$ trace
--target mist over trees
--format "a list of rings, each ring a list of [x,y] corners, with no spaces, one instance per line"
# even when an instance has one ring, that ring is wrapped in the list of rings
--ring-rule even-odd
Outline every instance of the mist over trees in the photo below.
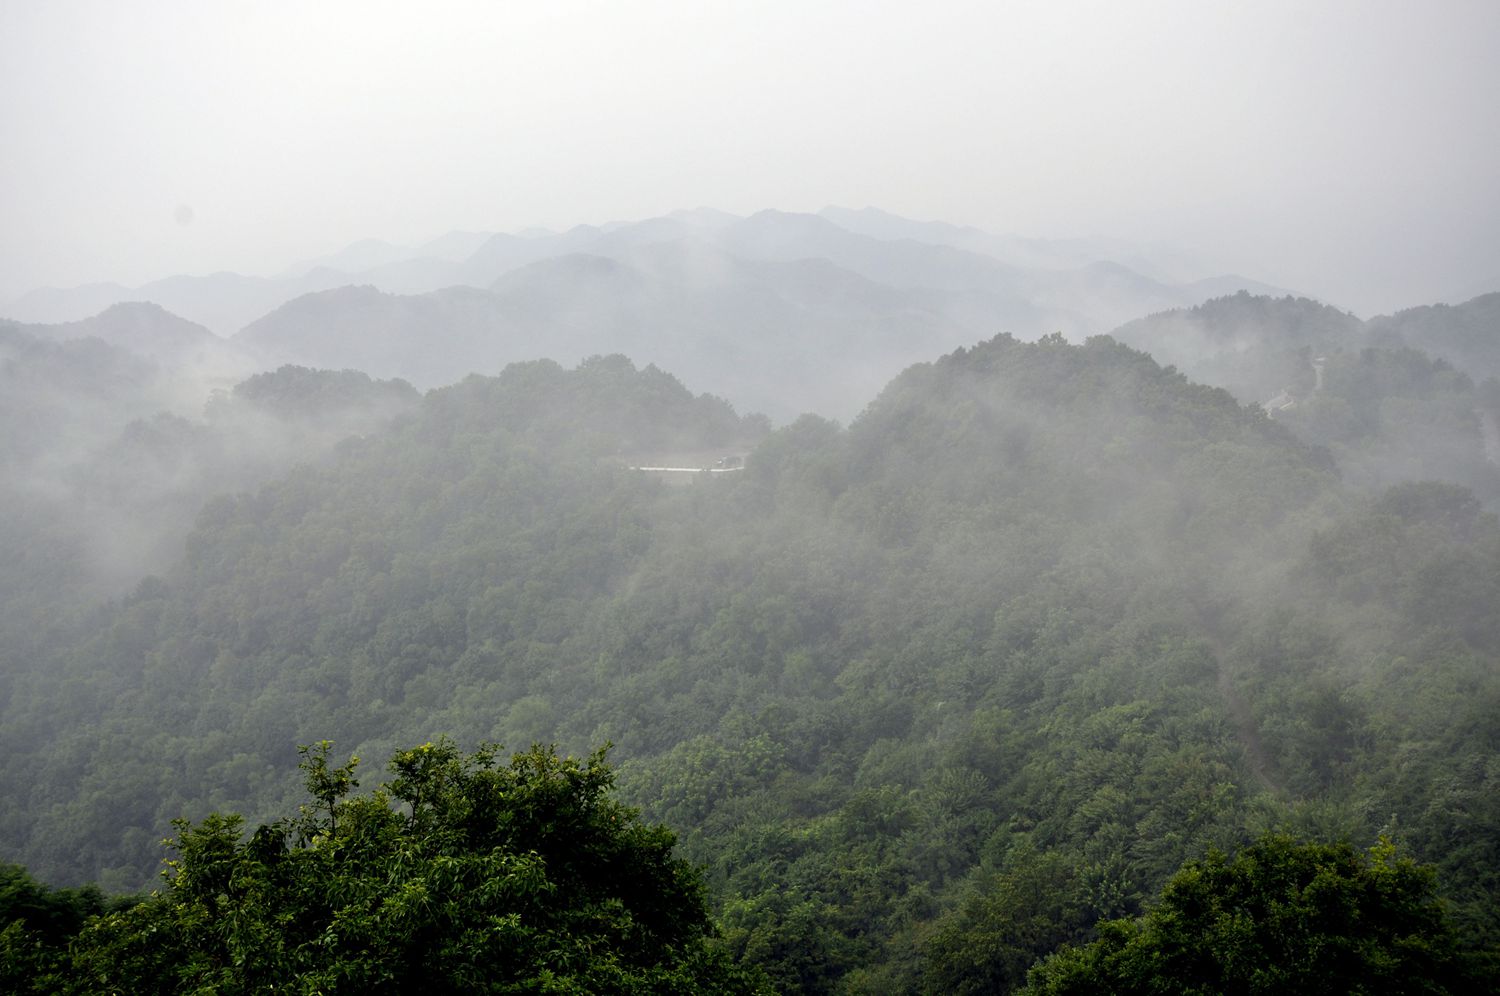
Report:
[[[1329,306],[1304,299],[1255,297],[1242,292],[1186,310],[1157,314],[1123,325],[1112,334],[1205,382],[1224,387],[1245,403],[1258,402],[1305,441],[1328,448],[1347,484],[1366,491],[1403,481],[1434,479],[1460,483],[1472,489],[1493,507],[1500,498],[1500,425],[1500,388],[1482,344],[1495,341],[1495,295],[1484,296],[1457,307],[1419,308],[1365,322]]]
[[[0,855],[0,953],[17,986],[249,986],[273,977],[396,992],[417,972],[467,992],[570,985],[583,991],[988,992],[1142,991],[1169,978],[1236,992],[1250,966],[1308,962],[1289,934],[1339,954],[1311,966],[1380,991],[1466,992],[1492,985],[1500,962],[1500,519],[1496,295],[1367,320],[1307,299],[1233,292],[1144,253],[1111,263],[1100,246],[996,238],[977,230],[830,208],[820,216],[696,213],[561,234],[456,237],[429,251],[357,245],[338,264],[405,276],[406,287],[333,286],[279,303],[227,339],[154,306],[121,304],[77,325],[0,324]],[[357,786],[338,758],[394,758],[386,787]],[[1007,323],[1058,322],[1064,334],[995,335]],[[338,958],[317,939],[335,923],[349,941]],[[289,286],[336,264],[317,260],[280,278]],[[175,819],[175,871],[157,879]],[[1261,987],[1315,985],[1291,969]]]
[[[600,752],[581,762],[537,747],[501,765],[492,746],[463,757],[448,740],[398,751],[387,766],[393,777],[370,794],[350,798],[358,759],[334,766],[328,741],[304,750],[303,771],[310,804],[246,837],[237,817],[210,816],[197,825],[175,820],[173,873],[164,893],[48,934],[45,912],[67,912],[67,893],[44,894],[11,905],[6,966],[29,959],[30,975],[12,978],[46,992],[272,991],[289,985],[332,992],[399,993],[434,986],[446,992],[767,992],[756,972],[734,966],[714,938],[701,883],[691,865],[671,856],[672,836],[608,797],[612,778]],[[66,951],[55,941],[69,927],[76,936]]]
[[[810,410],[847,421],[902,368],[1005,330],[1030,338],[1058,330],[1080,339],[1148,311],[1191,304],[1234,290],[1274,291],[1263,283],[1213,272],[1194,260],[1120,243],[1021,239],[939,224],[920,224],[870,209],[854,212],[830,208],[816,215],[765,210],[745,218],[703,208],[635,222],[520,234],[458,232],[415,248],[360,242],[331,257],[299,264],[275,279],[224,274],[163,280],[134,289],[89,287],[33,293],[9,305],[11,316],[36,321],[74,321],[114,302],[148,300],[230,339],[226,351],[255,368],[295,365],[360,370],[378,378],[400,377],[424,389],[450,384],[472,372],[494,374],[508,363],[547,358],[570,365],[595,354],[623,353],[639,363],[656,363],[696,387],[784,421]]]

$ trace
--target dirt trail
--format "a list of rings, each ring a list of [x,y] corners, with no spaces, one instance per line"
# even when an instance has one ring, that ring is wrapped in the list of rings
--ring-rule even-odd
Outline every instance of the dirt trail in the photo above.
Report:
[[[1245,752],[1248,765],[1253,776],[1264,789],[1280,796],[1285,795],[1284,788],[1270,776],[1271,764],[1259,736],[1259,732],[1247,703],[1236,687],[1224,661],[1226,656],[1215,647],[1218,689],[1226,704],[1239,741]]]
[[[1217,634],[1218,630],[1209,612],[1199,610],[1200,637],[1206,641],[1215,660],[1218,690],[1225,703],[1238,741],[1243,749],[1250,772],[1261,787],[1279,797],[1286,797],[1286,790],[1272,775],[1274,767],[1260,738],[1258,728],[1248,703],[1235,685],[1228,663],[1230,655],[1226,646]]]
[[[1491,463],[1500,463],[1500,418],[1493,411],[1481,408],[1476,408],[1474,413],[1478,416],[1485,457]]]

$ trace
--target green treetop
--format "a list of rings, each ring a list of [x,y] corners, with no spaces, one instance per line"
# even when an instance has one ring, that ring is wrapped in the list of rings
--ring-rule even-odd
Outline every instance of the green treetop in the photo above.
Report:
[[[1438,994],[1476,991],[1464,983],[1451,928],[1432,892],[1430,871],[1395,853],[1395,846],[1383,841],[1364,855],[1348,845],[1305,843],[1271,834],[1230,858],[1216,852],[1183,868],[1166,886],[1157,905],[1140,919],[1103,922],[1094,944],[1062,950],[1032,971],[1025,994],[1045,996],[1068,994]]]
[[[755,992],[758,985],[715,946],[702,888],[694,868],[672,856],[674,837],[665,827],[645,825],[609,795],[613,779],[602,750],[581,761],[538,746],[501,764],[492,746],[464,757],[449,740],[398,752],[389,765],[395,777],[368,796],[349,797],[356,761],[330,766],[326,742],[303,752],[307,787],[314,800],[297,817],[259,828],[245,839],[238,817],[211,816],[197,825],[179,822],[165,890],[132,909],[96,918],[73,943],[70,983],[75,991],[150,993],[361,993],[426,991],[464,993],[628,993]]]

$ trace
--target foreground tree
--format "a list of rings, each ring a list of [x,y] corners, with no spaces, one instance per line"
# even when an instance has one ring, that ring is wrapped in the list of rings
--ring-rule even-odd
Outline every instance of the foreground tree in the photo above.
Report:
[[[261,827],[245,840],[238,817],[211,816],[197,825],[178,823],[167,888],[135,908],[97,918],[74,941],[71,983],[77,991],[151,993],[357,993],[429,991],[463,993],[758,992],[757,980],[736,968],[715,943],[701,884],[692,866],[672,856],[674,837],[665,827],[645,825],[608,795],[613,781],[601,750],[582,762],[539,747],[500,763],[492,746],[465,757],[447,740],[397,753],[390,763],[393,779],[368,796],[350,798],[357,758],[342,766],[330,765],[327,742],[307,751],[302,765],[313,800],[298,817]]]
[[[1025,993],[1036,996],[1071,994],[1277,994],[1285,993],[1436,994],[1474,991],[1459,964],[1452,930],[1432,892],[1431,874],[1383,841],[1364,855],[1346,844],[1311,844],[1269,834],[1231,859],[1218,852],[1185,867],[1165,887],[1158,904],[1140,919],[1103,922],[1094,944],[1063,950],[1032,970]]]
[[[55,889],[37,881],[21,866],[0,863],[0,993],[53,993],[64,987],[67,946],[89,920],[109,910],[125,909],[136,901],[134,897],[106,898],[96,886]]]

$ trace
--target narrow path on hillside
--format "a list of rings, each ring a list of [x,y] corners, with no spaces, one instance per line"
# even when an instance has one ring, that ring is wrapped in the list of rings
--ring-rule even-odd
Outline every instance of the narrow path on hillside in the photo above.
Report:
[[[1500,418],[1491,410],[1476,407],[1475,412],[1479,421],[1485,458],[1492,464],[1500,464]]]
[[[1231,656],[1226,645],[1218,635],[1218,629],[1208,611],[1199,608],[1200,635],[1207,643],[1215,661],[1218,691],[1226,706],[1237,739],[1243,750],[1251,774],[1262,788],[1281,798],[1287,795],[1285,788],[1272,775],[1274,767],[1259,735],[1259,731],[1249,704],[1236,686],[1228,664]]]
[[[1226,704],[1237,738],[1245,752],[1247,763],[1253,776],[1264,789],[1278,796],[1285,796],[1285,789],[1270,776],[1271,763],[1259,736],[1258,728],[1247,703],[1236,687],[1225,663],[1225,656],[1219,648],[1215,648],[1218,689]]]

